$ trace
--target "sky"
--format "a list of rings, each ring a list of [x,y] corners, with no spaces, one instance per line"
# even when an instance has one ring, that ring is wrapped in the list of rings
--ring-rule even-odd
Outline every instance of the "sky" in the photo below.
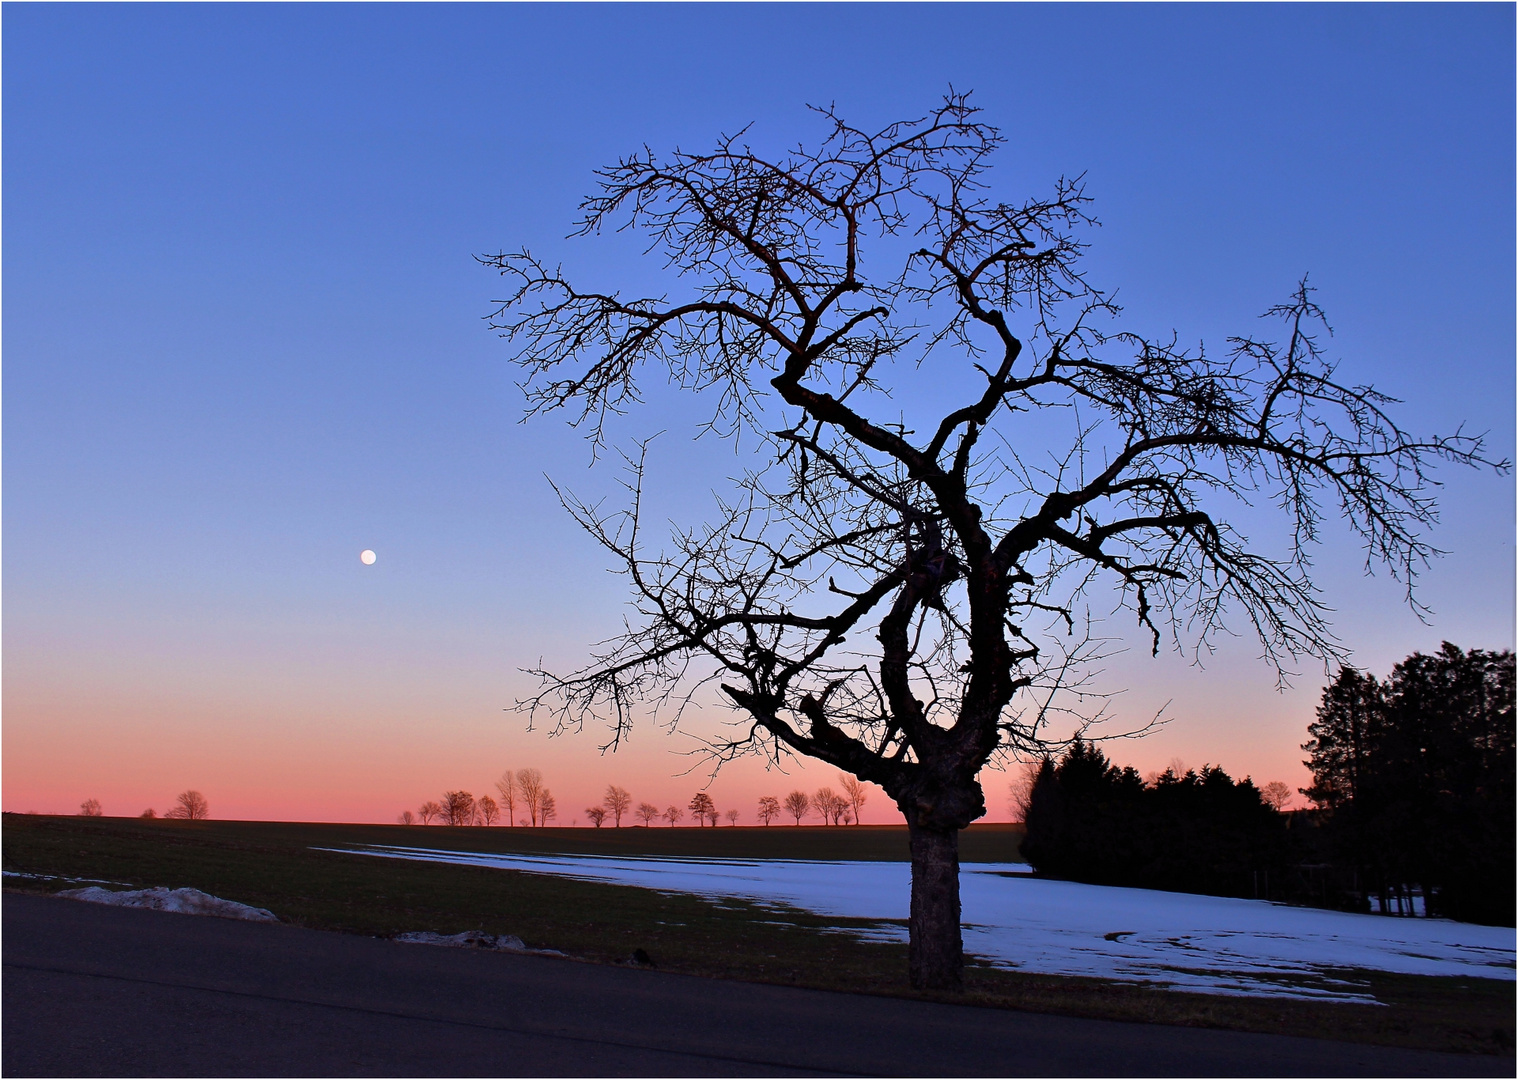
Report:
[[[693,749],[725,719],[708,710],[687,734],[641,726],[613,756],[596,730],[552,736],[511,708],[534,685],[523,667],[573,667],[621,624],[624,584],[558,506],[548,478],[592,498],[615,491],[615,470],[595,467],[583,437],[552,418],[526,424],[506,347],[484,324],[502,285],[474,257],[523,245],[598,284],[652,285],[661,269],[625,238],[565,239],[595,169],[643,146],[701,148],[749,123],[756,145],[781,148],[820,134],[807,104],[830,104],[862,127],[923,114],[951,87],[968,91],[1007,137],[993,176],[996,194],[1013,202],[1083,173],[1101,221],[1087,263],[1137,328],[1221,346],[1309,272],[1336,332],[1329,351],[1348,375],[1403,399],[1396,416],[1417,432],[1486,431],[1495,457],[1514,457],[1514,8],[1506,5],[1076,5],[7,5],[3,15],[3,809],[63,814],[96,797],[108,815],[165,809],[187,787],[205,792],[214,817],[386,821],[449,788],[485,793],[503,769],[541,768],[568,825],[613,781],[657,805],[684,804],[702,785],[750,824],[756,797],[837,782],[827,766],[738,762],[711,778]],[[1422,580],[1425,624],[1340,530],[1319,552],[1316,573],[1356,665],[1382,674],[1413,650],[1514,645],[1514,480],[1446,468],[1436,544],[1448,552]],[[1244,638],[1197,666],[1131,649],[1105,668],[1119,720],[1169,717],[1162,732],[1109,750],[1145,772],[1174,760],[1305,785],[1301,745],[1324,679],[1310,664],[1284,693]],[[710,487],[743,463],[677,430],[659,442],[660,513],[698,521]],[[1007,774],[987,771],[989,819],[1008,819]],[[663,416],[632,416],[618,437],[653,434]],[[864,821],[901,820],[877,790]]]

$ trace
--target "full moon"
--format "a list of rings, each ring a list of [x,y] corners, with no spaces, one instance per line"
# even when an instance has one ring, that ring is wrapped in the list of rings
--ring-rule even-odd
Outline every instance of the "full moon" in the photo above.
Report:
[[[373,565],[376,561],[377,556],[373,550],[365,549],[359,556],[362,563],[366,565]]]

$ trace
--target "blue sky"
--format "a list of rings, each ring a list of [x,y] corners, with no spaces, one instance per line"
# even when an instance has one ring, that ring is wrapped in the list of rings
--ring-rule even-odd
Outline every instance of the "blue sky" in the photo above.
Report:
[[[4,8],[4,648],[6,809],[69,809],[92,794],[129,813],[198,784],[244,815],[383,817],[457,783],[481,789],[499,769],[538,762],[571,793],[605,784],[593,736],[549,743],[504,709],[527,687],[517,669],[542,655],[566,665],[617,625],[621,587],[558,509],[543,473],[591,493],[611,488],[578,436],[553,421],[524,425],[505,350],[482,322],[500,288],[472,256],[524,244],[601,284],[653,283],[658,271],[626,239],[564,240],[594,168],[640,147],[701,146],[750,122],[756,144],[780,148],[818,132],[804,105],[831,102],[864,127],[924,112],[951,86],[968,90],[1006,134],[996,193],[1015,199],[1084,172],[1102,221],[1088,263],[1138,328],[1221,344],[1310,272],[1337,332],[1331,350],[1349,373],[1406,400],[1400,415],[1413,430],[1487,429],[1497,457],[1514,455],[1514,11],[1510,6],[478,5],[9,5]],[[1432,626],[1411,619],[1387,579],[1361,580],[1353,546],[1330,543],[1320,563],[1342,638],[1378,672],[1415,648],[1513,645],[1513,480],[1446,473],[1444,559],[1426,579]],[[1199,674],[1168,658],[1113,666],[1136,715],[1171,700],[1176,721],[1158,738],[1117,752],[1145,766],[1176,756],[1292,781],[1317,676],[1282,697],[1242,644]],[[727,463],[677,436],[661,446],[669,512],[690,515]],[[648,736],[614,769],[675,791],[679,741]],[[728,782],[746,799],[770,780],[737,770]],[[623,433],[648,433],[658,416],[632,419]],[[355,557],[366,546],[381,556],[367,572]]]

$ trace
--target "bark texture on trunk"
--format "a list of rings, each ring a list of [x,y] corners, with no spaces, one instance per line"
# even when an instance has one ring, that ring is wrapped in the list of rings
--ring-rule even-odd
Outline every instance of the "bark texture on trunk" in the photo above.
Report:
[[[962,987],[963,956],[961,935],[958,830],[930,829],[909,823],[912,869],[909,960],[911,986],[916,989],[960,991]]]

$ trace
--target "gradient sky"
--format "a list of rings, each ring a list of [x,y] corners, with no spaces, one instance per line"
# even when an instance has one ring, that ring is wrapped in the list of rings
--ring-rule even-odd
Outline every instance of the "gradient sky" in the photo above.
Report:
[[[539,659],[566,668],[618,625],[623,585],[557,507],[544,473],[591,497],[613,487],[577,435],[553,420],[524,425],[504,346],[482,323],[500,287],[472,256],[524,244],[605,285],[654,279],[628,243],[563,240],[594,168],[636,148],[701,147],[749,122],[759,146],[785,146],[818,132],[803,106],[830,102],[864,127],[924,112],[953,84],[1006,132],[995,193],[1013,201],[1083,171],[1103,222],[1088,264],[1140,327],[1220,344],[1310,272],[1336,331],[1331,350],[1349,374],[1406,400],[1397,415],[1416,431],[1488,430],[1496,456],[1514,455],[1514,8],[1510,5],[1197,6],[17,5],[4,6],[4,448],[3,807],[65,813],[94,796],[109,814],[133,814],[197,787],[219,817],[385,821],[452,786],[483,792],[503,768],[542,768],[567,824],[612,780],[659,804],[684,803],[705,780],[689,738],[644,728],[613,758],[598,754],[599,732],[550,739],[507,708],[532,684],[518,669]],[[1434,616],[1420,625],[1387,577],[1363,578],[1360,553],[1337,533],[1317,562],[1340,633],[1359,665],[1381,673],[1414,649],[1514,645],[1514,481],[1444,471],[1442,559],[1422,586]],[[1299,750],[1323,677],[1311,668],[1284,694],[1242,640],[1200,670],[1135,650],[1107,666],[1120,717],[1141,718],[1170,702],[1165,731],[1111,752],[1147,771],[1174,759],[1304,784]],[[690,519],[731,460],[675,434],[659,446],[666,509]],[[751,823],[755,796],[833,781],[819,764],[779,777],[750,761],[722,771],[710,791]],[[1005,776],[986,774],[992,820],[1008,817]],[[865,820],[900,820],[878,792]],[[652,416],[631,418],[624,435],[656,430]]]

